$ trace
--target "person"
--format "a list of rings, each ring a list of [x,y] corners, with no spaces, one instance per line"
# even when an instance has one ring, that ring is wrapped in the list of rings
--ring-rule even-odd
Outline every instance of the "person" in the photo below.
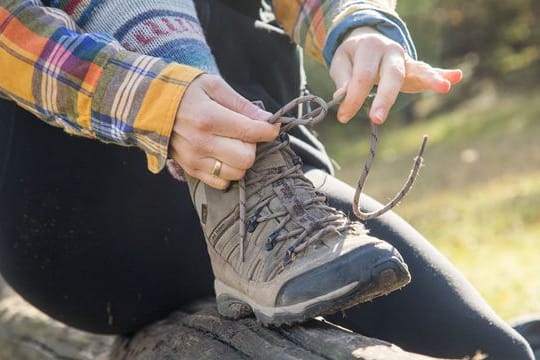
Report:
[[[295,49],[282,34],[253,24],[261,4],[255,1],[198,1],[196,14],[192,1],[134,2],[127,7],[122,1],[54,1],[55,8],[46,7],[39,1],[4,1],[0,1],[0,60],[4,66],[0,78],[0,93],[20,106],[2,102],[4,121],[0,122],[0,271],[13,288],[41,310],[67,324],[98,333],[130,333],[195,299],[212,294],[213,277],[197,216],[205,223],[203,207],[213,204],[198,201],[197,189],[225,189],[258,166],[256,142],[273,143],[279,129],[262,121],[271,116],[246,100],[262,100],[270,113],[298,94],[302,74],[294,67]],[[392,212],[365,223],[371,234],[392,244],[403,255],[414,281],[403,290],[347,310],[347,318],[336,316],[332,320],[355,331],[392,341],[408,350],[437,356],[460,357],[481,350],[494,359],[532,359],[530,348],[521,337],[498,317],[457,270],[409,225]],[[360,108],[375,82],[379,85],[369,117],[376,123],[383,123],[399,91],[447,90],[461,78],[458,71],[437,69],[417,61],[406,29],[389,1],[290,2],[274,1],[274,12],[284,29],[308,52],[327,61],[339,92],[348,94],[338,110],[338,120],[346,123]],[[303,161],[305,174],[333,207],[347,212],[351,205],[352,189],[335,178],[320,144],[302,127],[290,130],[292,145]],[[189,189],[163,172],[153,176],[143,172],[136,152],[64,135],[36,121],[35,116],[70,133],[122,145],[134,145],[146,152],[149,170],[159,172],[170,155],[188,175]],[[379,205],[364,194],[362,204],[369,209]],[[191,190],[198,214],[187,200]]]

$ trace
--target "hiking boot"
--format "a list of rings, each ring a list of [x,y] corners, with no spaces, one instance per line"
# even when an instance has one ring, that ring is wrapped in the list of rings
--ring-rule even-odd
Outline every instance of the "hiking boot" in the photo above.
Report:
[[[361,223],[350,221],[345,214],[328,205],[325,198],[303,174],[301,160],[290,147],[287,133],[283,132],[275,141],[258,144],[255,164],[240,182],[234,182],[228,190],[217,190],[190,176],[185,177],[204,232],[214,274],[218,311],[223,316],[236,319],[253,314],[265,325],[278,326],[300,322],[317,316],[331,314],[388,293],[405,286],[411,279],[407,267],[399,253],[389,244],[370,235]]]

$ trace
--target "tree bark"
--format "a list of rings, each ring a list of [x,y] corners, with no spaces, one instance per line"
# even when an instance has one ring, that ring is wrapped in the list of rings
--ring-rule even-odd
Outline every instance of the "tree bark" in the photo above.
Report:
[[[19,296],[9,295],[0,300],[0,360],[50,360],[54,359],[65,360],[83,360],[106,359],[114,339],[113,337],[99,336],[82,332],[69,327],[51,319],[22,300]]]
[[[291,327],[265,328],[251,318],[235,321],[223,319],[219,316],[212,300],[205,300],[173,314],[165,320],[153,324],[129,339],[116,339],[111,355],[112,359],[128,359],[132,360],[153,359],[296,359],[307,359],[320,360],[324,359],[405,360],[431,360],[435,358],[405,352],[396,346],[383,341],[362,336],[319,319]]]
[[[164,320],[151,324],[130,338],[94,335],[73,329],[51,319],[26,303],[16,295],[12,294],[0,300],[0,359],[32,360],[37,359],[85,360],[96,359],[102,360],[193,359],[304,359],[427,360],[435,358],[405,352],[393,344],[362,336],[319,319],[301,325],[271,329],[263,327],[252,318],[234,321],[221,318],[217,312],[214,301],[210,299],[202,301],[172,314]]]

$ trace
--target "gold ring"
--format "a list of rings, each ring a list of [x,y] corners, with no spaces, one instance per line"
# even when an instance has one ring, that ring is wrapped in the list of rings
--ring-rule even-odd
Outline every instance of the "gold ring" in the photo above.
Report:
[[[213,168],[211,174],[212,176],[219,177],[222,168],[222,164],[223,164],[220,160],[216,160]]]

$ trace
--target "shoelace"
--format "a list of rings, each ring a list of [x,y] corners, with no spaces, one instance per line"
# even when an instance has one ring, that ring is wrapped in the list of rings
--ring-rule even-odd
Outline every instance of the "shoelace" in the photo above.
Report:
[[[316,206],[330,214],[319,218],[305,227],[300,227],[282,234],[281,232],[293,218],[286,209],[261,217],[261,210],[276,196],[271,194],[265,198],[259,201],[250,219],[246,222],[246,187],[256,185],[250,192],[254,193],[282,179],[297,177],[308,181],[301,172],[302,164],[300,160],[296,161],[292,151],[293,166],[272,176],[262,175],[250,177],[248,184],[245,178],[239,181],[240,211],[240,258],[244,262],[244,243],[246,235],[246,229],[253,231],[257,224],[272,219],[281,219],[278,226],[267,239],[265,246],[268,251],[272,250],[277,243],[294,238],[293,244],[288,247],[284,261],[284,265],[293,260],[295,255],[311,244],[319,240],[325,232],[331,231],[340,232],[353,228],[343,213],[338,212],[325,204],[326,198],[321,192],[300,204],[307,210],[311,205]],[[282,149],[288,145],[289,139],[286,131],[300,124],[312,124],[320,121],[325,117],[328,106],[322,99],[312,96],[305,96],[295,100],[288,104],[266,121],[273,123],[279,123],[283,124],[279,138],[279,142],[272,142],[260,144],[256,161]],[[319,108],[300,118],[291,118],[283,116],[301,103],[312,103],[316,102]],[[314,190],[310,187],[306,187],[306,191]]]
[[[259,182],[253,193],[283,178],[294,176],[304,176],[298,173],[302,166],[300,162],[289,169],[266,180],[263,176],[252,178],[247,185],[245,178],[239,180],[240,260],[244,262],[246,231],[256,226],[256,222],[261,222],[285,216],[278,227],[269,237],[266,243],[266,249],[271,251],[276,243],[298,236],[296,240],[288,249],[284,261],[285,265],[294,259],[295,254],[301,251],[322,237],[325,232],[330,231],[340,232],[352,228],[349,222],[340,221],[345,215],[341,213],[330,215],[318,220],[309,230],[301,228],[292,231],[286,234],[279,233],[292,218],[286,210],[264,217],[260,216],[260,212],[271,200],[272,196],[262,200],[247,224],[246,219],[246,186]],[[322,98],[312,95],[297,97],[266,120],[269,124],[282,123],[280,134],[280,144],[276,145],[270,143],[258,145],[269,148],[260,149],[257,158],[263,157],[288,145],[287,130],[300,125],[314,125],[325,118],[329,109],[338,104],[344,99],[345,95],[340,96],[327,103]],[[371,122],[371,134],[370,151],[359,178],[353,201],[353,211],[356,217],[361,220],[366,220],[378,217],[395,207],[408,193],[417,177],[423,161],[423,155],[427,141],[427,135],[423,137],[422,143],[407,180],[398,193],[385,205],[380,209],[370,212],[365,212],[360,209],[359,199],[375,157],[378,140],[377,126]],[[290,117],[284,116],[301,105],[310,109],[314,103],[317,107],[300,117]],[[304,202],[303,206],[307,206],[317,203],[331,211],[335,209],[322,204],[327,198],[322,194]],[[369,97],[365,106],[368,112],[373,97]],[[315,231],[314,235],[308,238],[309,233]]]

